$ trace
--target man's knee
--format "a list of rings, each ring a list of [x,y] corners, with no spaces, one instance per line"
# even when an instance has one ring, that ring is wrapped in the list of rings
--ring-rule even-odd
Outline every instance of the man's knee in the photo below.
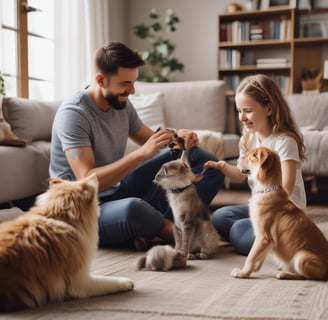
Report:
[[[126,242],[132,240],[136,237],[141,236],[152,238],[158,235],[164,227],[164,219],[161,213],[146,202],[138,198],[128,198],[101,204],[101,214],[99,218],[99,227],[100,245],[107,245]]]
[[[125,206],[122,210],[128,224],[134,231],[137,235],[143,235],[151,237],[156,235],[160,232],[164,225],[164,219],[162,214],[147,202],[139,198],[128,198],[126,202]]]

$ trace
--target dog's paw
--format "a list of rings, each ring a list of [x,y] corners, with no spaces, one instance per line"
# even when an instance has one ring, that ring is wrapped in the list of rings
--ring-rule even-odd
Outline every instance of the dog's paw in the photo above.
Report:
[[[122,277],[117,277],[119,289],[121,291],[130,291],[134,289],[134,283],[131,279]]]
[[[303,276],[295,273],[284,271],[280,271],[276,274],[276,278],[281,280],[285,279],[286,280],[303,280],[307,279]]]
[[[276,278],[279,279],[285,279],[285,272],[284,271],[280,271],[276,273]]]
[[[231,272],[231,276],[235,277],[236,278],[245,278],[248,276],[244,274],[241,269],[237,268],[234,268]]]

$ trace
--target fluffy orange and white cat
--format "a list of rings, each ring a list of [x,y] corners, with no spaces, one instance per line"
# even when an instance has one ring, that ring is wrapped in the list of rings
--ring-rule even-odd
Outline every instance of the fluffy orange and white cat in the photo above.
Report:
[[[50,189],[38,197],[35,206],[22,216],[0,224],[0,311],[9,311],[42,305],[56,301],[104,295],[116,292],[132,290],[135,284],[129,279],[121,277],[94,276],[90,275],[90,265],[97,248],[98,236],[98,218],[99,212],[97,195],[98,187],[98,182],[95,174],[80,181],[67,181],[56,178],[50,181]]]

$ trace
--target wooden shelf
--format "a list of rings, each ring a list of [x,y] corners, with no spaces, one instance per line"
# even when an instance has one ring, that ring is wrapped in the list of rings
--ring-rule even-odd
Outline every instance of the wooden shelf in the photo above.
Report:
[[[284,8],[271,8],[268,10],[263,10],[243,11],[239,11],[232,13],[226,13],[220,16],[223,17],[225,21],[233,21],[237,19],[244,20],[251,20],[255,18],[256,17],[261,17],[265,16],[266,17],[283,15],[284,14],[290,14],[290,11],[296,9]],[[307,9],[304,13],[308,13]],[[303,9],[298,11],[303,12]],[[319,11],[322,12],[322,10]]]
[[[320,44],[327,44],[328,40],[328,37],[316,37],[312,38],[296,38],[292,41],[296,44],[294,45],[303,45]]]
[[[286,8],[272,8],[268,10],[244,11],[240,12],[223,14],[218,16],[218,47],[219,57],[218,78],[226,81],[227,89],[227,94],[230,96],[242,78],[248,75],[256,73],[264,73],[269,75],[276,79],[279,83],[284,93],[299,93],[302,91],[301,84],[301,78],[303,69],[311,69],[322,70],[324,61],[327,57],[328,51],[328,37],[298,38],[299,28],[302,17],[306,17],[306,20],[317,14],[324,14],[328,16],[328,8],[322,8],[313,10]],[[284,58],[289,64],[275,66],[271,64],[260,67],[256,65],[256,60],[260,58]]]
[[[249,71],[259,72],[264,70],[279,71],[286,70],[287,72],[291,68],[290,65],[284,66],[274,66],[260,67],[255,65],[251,65],[249,66],[240,66],[236,68],[222,68],[221,67],[220,72],[224,73],[247,72],[251,72]]]
[[[256,47],[275,46],[279,46],[277,47],[285,46],[289,46],[291,43],[291,41],[285,40],[274,40],[266,39],[266,40],[246,41],[235,43],[237,42],[220,42],[219,44],[220,48],[241,48],[246,47],[244,48],[251,47]]]

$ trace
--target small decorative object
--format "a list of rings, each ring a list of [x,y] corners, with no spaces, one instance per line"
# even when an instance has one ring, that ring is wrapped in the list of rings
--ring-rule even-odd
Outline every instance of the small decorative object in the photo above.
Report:
[[[323,75],[322,71],[317,70],[313,69],[308,70],[304,69],[302,73],[302,77],[301,81],[302,91],[303,94],[315,93],[319,93],[322,85],[322,79]]]
[[[298,0],[297,7],[299,9],[312,9],[313,7],[313,2],[315,1],[311,0]]]
[[[247,3],[246,1],[245,7],[247,11],[251,11],[258,10],[259,8],[259,1],[261,0],[247,0]]]
[[[327,31],[324,22],[320,21],[306,21],[301,23],[300,37],[308,38],[309,37],[326,37],[327,35]]]
[[[261,0],[261,9],[265,10],[273,8],[296,8],[297,2],[297,0]]]
[[[238,11],[242,11],[244,10],[244,6],[242,4],[235,2],[233,2],[228,5],[227,10],[229,13],[233,13]]]
[[[325,60],[324,63],[324,70],[323,79],[327,80],[328,78],[328,60]]]
[[[175,45],[168,39],[168,34],[176,31],[176,25],[180,20],[171,8],[166,10],[164,24],[159,21],[160,16],[153,7],[148,15],[154,22],[148,25],[144,24],[140,24],[133,27],[132,31],[138,38],[147,39],[151,46],[140,53],[147,66],[141,68],[138,80],[148,82],[169,82],[171,73],[178,71],[182,72],[185,66],[177,59],[171,56],[175,49]]]

